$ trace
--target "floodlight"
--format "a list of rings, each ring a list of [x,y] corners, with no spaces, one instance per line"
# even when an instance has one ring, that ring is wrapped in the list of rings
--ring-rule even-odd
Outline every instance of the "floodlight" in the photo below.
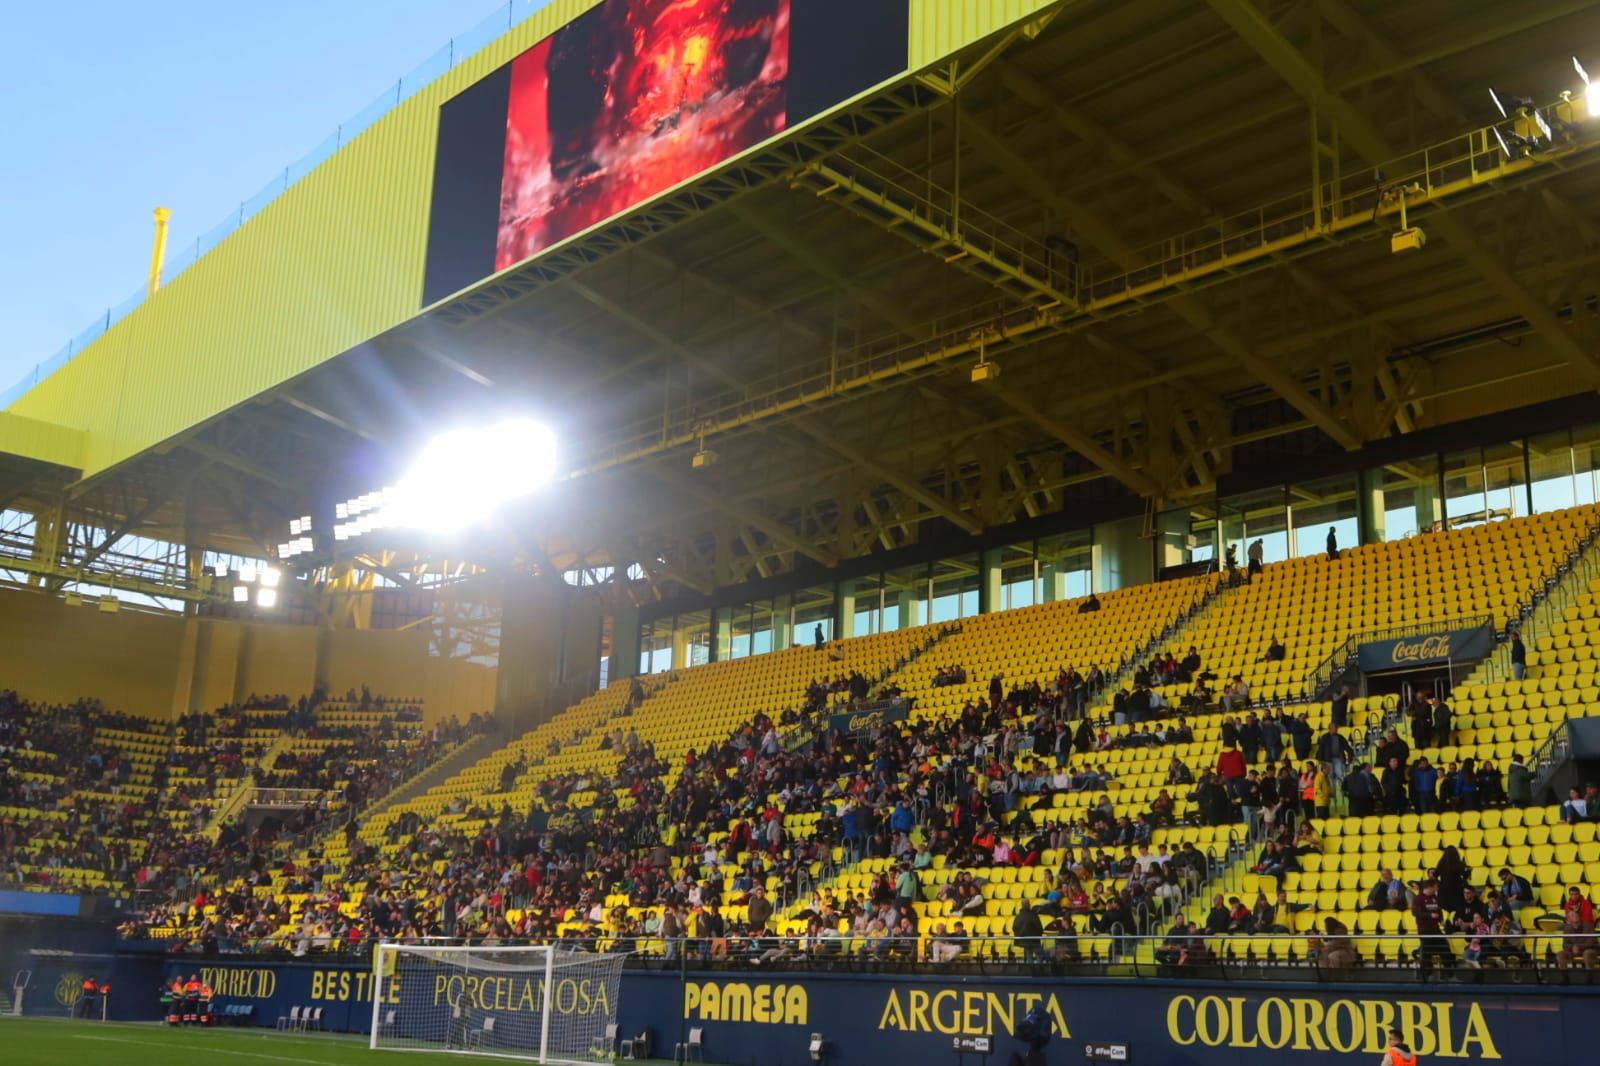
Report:
[[[301,517],[300,521],[302,532],[310,532],[313,527],[312,517],[309,515]]]
[[[246,584],[251,584],[255,582],[256,578],[256,572],[253,566],[243,566],[239,572],[239,576],[238,580]]]
[[[1584,92],[1588,115],[1591,118],[1600,117],[1600,91],[1595,84],[1591,82],[1585,69],[1576,57],[1573,57],[1573,65],[1585,88]]]
[[[292,536],[298,537],[302,528],[300,519],[296,518],[289,521],[289,531]]]
[[[235,603],[244,603],[249,601],[250,595],[249,589],[242,585],[235,585],[232,590],[232,598]]]
[[[281,573],[277,568],[267,568],[262,571],[260,579],[262,585],[267,588],[275,588],[279,585]]]
[[[278,592],[276,588],[265,587],[258,590],[256,597],[257,606],[264,608],[275,608],[278,602]]]
[[[556,445],[554,433],[547,426],[519,417],[484,427],[455,430],[439,435],[426,446],[399,483],[377,495],[385,502],[375,524],[408,526],[438,533],[454,532],[483,521],[505,502],[530,494],[551,480],[555,473]]]
[[[349,518],[349,511],[347,503],[339,503],[335,505],[335,515],[336,519],[343,520]]]

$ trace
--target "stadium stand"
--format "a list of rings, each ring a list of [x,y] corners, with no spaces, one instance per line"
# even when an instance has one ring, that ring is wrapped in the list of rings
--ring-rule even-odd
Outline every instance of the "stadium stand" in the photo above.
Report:
[[[1455,689],[1449,734],[1431,733],[1393,697],[1356,698],[1344,711],[1355,737],[1344,782],[1312,756],[1335,717],[1332,702],[1303,700],[1305,676],[1351,633],[1484,611],[1501,630],[1521,620],[1563,564],[1592,538],[1596,512],[1589,507],[1268,566],[1250,582],[1177,581],[1100,597],[964,620],[959,629],[925,627],[700,667],[599,691],[439,785],[302,850],[291,862],[216,881],[154,916],[152,933],[196,946],[219,939],[236,950],[349,951],[376,935],[578,940],[671,955],[688,948],[715,962],[732,954],[769,967],[796,955],[985,964],[1050,957],[1061,963],[1197,965],[1207,961],[1416,966],[1462,959],[1481,894],[1490,962],[1527,958],[1534,925],[1561,920],[1564,900],[1600,891],[1600,848],[1592,823],[1562,824],[1556,807],[1530,807],[1502,770],[1526,764],[1555,724],[1597,708],[1589,631],[1600,624],[1594,585],[1573,599],[1521,681],[1484,679],[1493,658]],[[1113,714],[1118,689],[1088,698],[1076,663],[1127,683],[1167,639],[1195,649],[1201,670],[1233,670],[1249,679],[1254,723],[1216,702]],[[810,712],[823,677],[861,675],[857,696],[898,691],[912,713],[861,737],[829,732]],[[1393,797],[1360,816],[1360,765],[1390,754],[1398,740],[1409,780],[1426,759],[1441,771],[1428,800],[1408,781],[1404,808]],[[1437,878],[1448,943],[1437,944],[1415,925],[1425,880]],[[1246,724],[1284,723],[1279,738],[1234,761]],[[1254,662],[1272,636],[1292,649],[1280,662]],[[1354,945],[1365,932],[1409,934],[1371,949]],[[1397,906],[1376,885],[1390,872]],[[1189,692],[1166,684],[1174,704]]]
[[[0,882],[37,890],[80,890],[110,893],[169,892],[189,884],[188,871],[226,853],[243,835],[234,818],[253,789],[304,789],[267,829],[252,832],[263,847],[282,829],[303,834],[357,810],[367,800],[433,764],[487,724],[476,717],[465,726],[452,721],[424,730],[415,703],[336,701],[275,697],[163,723],[110,711],[92,700],[65,707],[29,703],[13,692],[0,693]],[[219,805],[231,795],[234,808]]]

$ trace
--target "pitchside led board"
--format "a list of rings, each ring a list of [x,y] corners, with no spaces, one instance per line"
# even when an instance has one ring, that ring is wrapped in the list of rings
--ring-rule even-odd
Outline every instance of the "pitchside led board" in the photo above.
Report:
[[[423,299],[430,304],[609,218],[784,132],[907,69],[910,0],[606,0],[441,106]]]

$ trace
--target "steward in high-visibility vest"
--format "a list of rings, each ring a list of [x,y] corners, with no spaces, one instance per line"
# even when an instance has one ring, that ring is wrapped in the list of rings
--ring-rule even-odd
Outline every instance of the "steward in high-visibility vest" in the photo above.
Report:
[[[1407,1048],[1400,1035],[1397,1031],[1390,1031],[1390,1046],[1386,1050],[1381,1061],[1381,1066],[1418,1066],[1418,1056]]]
[[[94,1003],[97,992],[97,987],[93,978],[87,977],[82,982],[80,995],[75,1008],[75,1013],[86,1018],[92,1017],[94,1012]]]
[[[194,1024],[198,1019],[199,1002],[201,985],[196,975],[191,975],[183,987],[184,1002],[183,1019],[185,1024]]]

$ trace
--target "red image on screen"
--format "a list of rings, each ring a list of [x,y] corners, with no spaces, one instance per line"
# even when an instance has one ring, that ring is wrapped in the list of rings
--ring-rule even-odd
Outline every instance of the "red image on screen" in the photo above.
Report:
[[[608,0],[516,59],[512,67],[496,258],[497,271],[681,182],[784,130],[786,121],[785,85],[789,58],[789,0]]]

